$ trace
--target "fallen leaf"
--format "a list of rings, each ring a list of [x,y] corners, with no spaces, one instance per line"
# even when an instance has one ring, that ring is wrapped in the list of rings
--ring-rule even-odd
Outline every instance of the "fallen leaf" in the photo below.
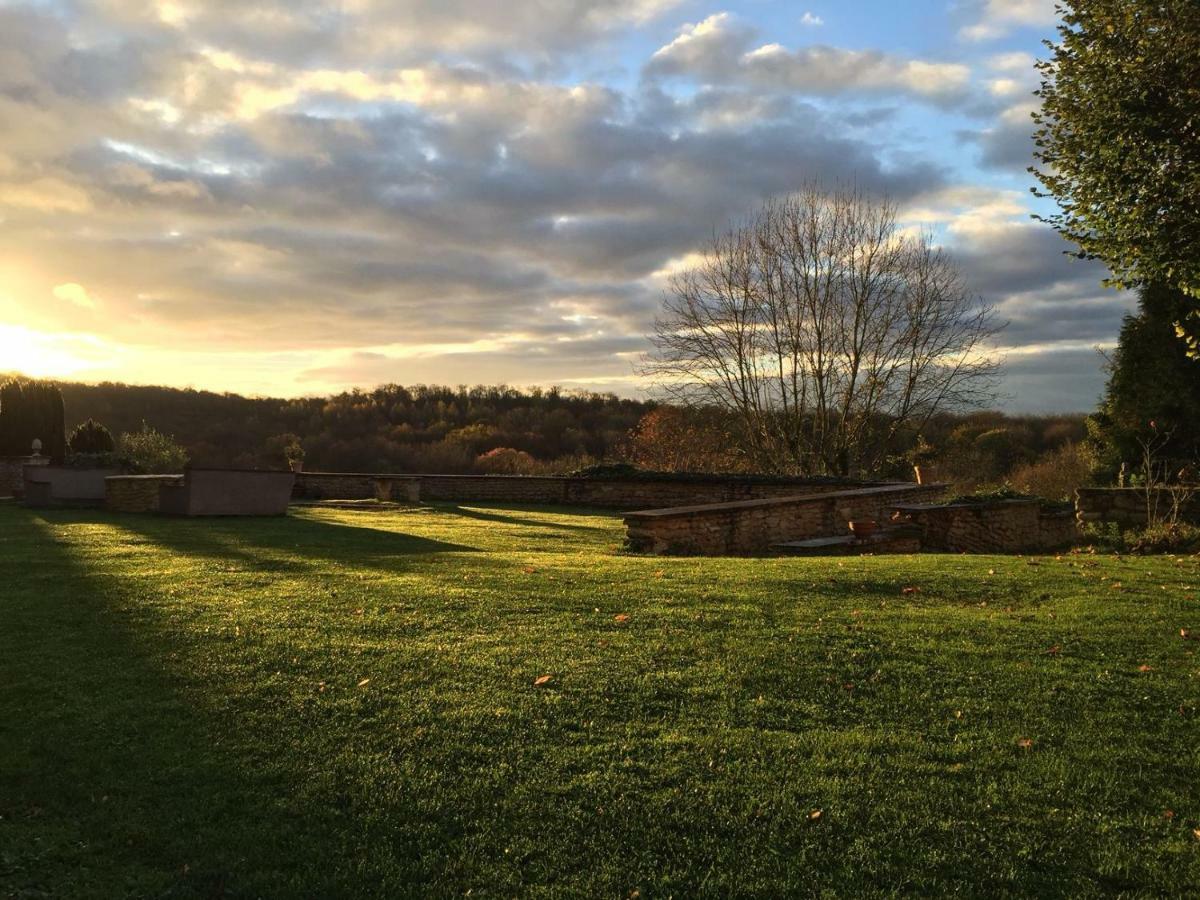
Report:
[[[1047,655],[1056,656],[1060,654],[1061,650],[1060,644],[1053,645],[1045,651]]]
[[[1148,664],[1144,664],[1138,667],[1138,672],[1147,672],[1152,671],[1152,667]]]
[[[627,614],[618,614],[614,616],[614,621],[618,623],[624,623],[629,621],[630,616]]]
[[[369,678],[365,678],[358,682],[357,687],[363,687],[370,683],[371,679]]]
[[[988,572],[989,575],[994,575],[996,574],[996,570],[994,569],[989,569]]]
[[[807,818],[809,822],[817,822],[822,818],[823,814],[823,809],[815,809],[808,814]]]
[[[1168,820],[1172,820],[1175,816],[1174,810],[1167,809],[1163,811],[1163,818]]]
[[[541,686],[551,681],[553,676],[549,674],[545,674],[540,676],[533,682],[534,686]]]
[[[916,586],[907,586],[902,589],[902,595],[905,595],[919,593],[921,592],[921,588]]]
[[[1017,746],[1025,749],[1029,749],[1032,747],[1033,743],[1032,739],[1026,738],[1020,738],[1017,742]]]
[[[525,574],[533,574],[538,570],[532,566],[525,566],[520,570]]]

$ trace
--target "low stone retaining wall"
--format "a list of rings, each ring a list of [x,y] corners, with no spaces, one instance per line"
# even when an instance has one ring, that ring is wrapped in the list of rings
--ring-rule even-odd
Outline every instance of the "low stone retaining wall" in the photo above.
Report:
[[[105,503],[106,477],[120,474],[120,468],[80,468],[69,466],[29,466],[24,473],[24,504],[35,507],[62,506],[101,506]]]
[[[47,466],[50,462],[49,457],[39,456],[0,456],[0,498],[11,497],[21,499],[24,495],[24,470],[26,466]]]
[[[846,533],[851,519],[874,519],[882,523],[896,504],[933,500],[944,495],[945,486],[897,483],[849,490],[845,489],[765,499],[631,512],[625,516],[628,544],[632,550],[663,555],[743,556],[767,553],[772,545]]]
[[[1081,524],[1117,524],[1121,529],[1146,527],[1148,498],[1145,488],[1079,488],[1076,493],[1075,505],[1077,521]],[[1168,515],[1172,508],[1172,499],[1169,491],[1160,489],[1151,494],[1149,501],[1162,517]],[[1200,525],[1200,488],[1197,493],[1182,509],[1182,519]]]
[[[419,477],[387,474],[296,472],[293,496],[298,499],[323,500],[337,500],[400,499],[415,502],[421,500],[420,481]]]
[[[626,510],[726,502],[837,491],[879,483],[875,482],[840,482],[743,478],[633,479],[572,478],[567,476],[423,475],[303,472],[296,475],[295,497],[305,499],[358,500],[379,498],[379,485],[386,480],[392,482],[392,499],[433,502],[482,502],[588,506],[607,509]]]
[[[940,505],[900,505],[895,508],[906,519],[920,528],[922,547],[927,550],[973,553],[1029,553],[1050,551],[1072,545],[1079,537],[1072,510],[1043,510],[1037,499],[1014,499],[993,502]]]
[[[112,511],[134,513],[155,513],[159,511],[160,485],[181,486],[184,481],[184,475],[133,475],[111,476],[105,479],[105,507]]]

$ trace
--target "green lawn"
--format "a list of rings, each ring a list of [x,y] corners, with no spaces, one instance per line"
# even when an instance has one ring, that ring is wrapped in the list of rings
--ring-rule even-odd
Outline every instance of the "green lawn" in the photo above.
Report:
[[[1200,640],[1200,577],[1198,558],[920,556],[821,560],[658,559],[620,555],[620,519],[575,511],[444,507],[388,512],[306,509],[279,520],[182,520],[81,511],[37,513],[0,503],[0,897],[611,896],[947,895],[1200,895]]]

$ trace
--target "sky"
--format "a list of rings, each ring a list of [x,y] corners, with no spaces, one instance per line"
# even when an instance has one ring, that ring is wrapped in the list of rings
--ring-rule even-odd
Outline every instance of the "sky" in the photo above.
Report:
[[[1034,63],[1054,29],[1054,0],[493,0],[0,0],[0,370],[66,378],[190,386],[270,396],[314,395],[384,383],[555,385],[638,396],[650,387],[636,372],[668,278],[713,234],[764,202],[809,182],[851,183],[896,200],[905,224],[928,228],[958,261],[971,288],[1008,323],[996,351],[1005,358],[1002,407],[1018,412],[1092,409],[1104,384],[1100,348],[1111,347],[1131,299],[1101,285],[1103,269],[1064,255],[1067,245],[1031,215],[1048,207],[1029,193]]]

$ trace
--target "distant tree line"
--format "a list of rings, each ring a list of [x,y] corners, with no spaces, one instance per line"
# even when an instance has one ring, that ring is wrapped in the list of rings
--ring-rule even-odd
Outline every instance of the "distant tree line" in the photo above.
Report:
[[[308,469],[358,471],[419,471],[453,473],[485,471],[490,463],[479,458],[501,447],[524,455],[511,457],[534,471],[560,470],[620,456],[629,435],[654,404],[605,394],[567,392],[552,388],[525,391],[505,386],[467,387],[385,385],[369,391],[356,390],[327,397],[288,399],[250,398],[230,393],[106,383],[93,385],[55,381],[64,403],[67,433],[92,418],[115,434],[137,435],[147,425],[182,444],[194,465],[249,467],[284,467],[301,459]],[[491,464],[510,470],[512,463],[493,456]]]
[[[34,427],[42,434],[68,433],[67,458],[108,456],[139,471],[176,471],[188,460],[197,465],[282,468],[302,461],[309,470],[519,474],[565,473],[599,462],[631,463],[645,470],[793,474],[785,468],[763,468],[741,442],[741,420],[716,406],[689,408],[604,395],[493,387],[386,386],[323,398],[271,399],[165,387],[21,381],[19,392],[0,378],[0,445],[27,454],[31,431],[9,431],[9,423],[30,421],[34,410],[49,410],[47,424]],[[1146,295],[1141,314],[1128,318],[1104,404],[1096,414],[1014,415],[994,411],[940,412],[923,421],[921,430],[905,429],[878,450],[879,463],[860,475],[911,480],[919,466],[925,479],[947,481],[962,491],[1003,484],[1056,499],[1068,498],[1076,487],[1136,477],[1144,442],[1171,437],[1162,457],[1177,466],[1200,459],[1200,381],[1186,377],[1196,365],[1173,335],[1173,295]],[[50,421],[65,410],[62,426]]]

